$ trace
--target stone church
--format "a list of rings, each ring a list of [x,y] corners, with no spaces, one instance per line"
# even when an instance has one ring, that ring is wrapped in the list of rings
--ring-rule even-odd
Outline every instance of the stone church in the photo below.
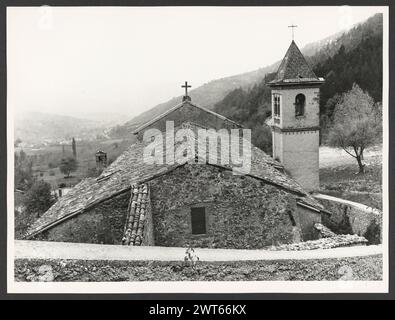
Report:
[[[144,159],[144,150],[156,137],[147,141],[144,134],[153,128],[158,132],[165,132],[167,121],[173,121],[175,128],[187,128],[193,133],[199,128],[222,130],[242,130],[242,126],[221,115],[194,104],[186,93],[181,103],[137,129],[134,133],[138,141],[132,145],[110,165],[106,167],[99,177],[85,179],[78,184],[32,224],[25,235],[25,239],[72,242],[156,246],[228,248],[263,248],[268,246],[310,240],[319,237],[313,224],[321,222],[322,206],[308,193],[318,187],[318,148],[319,112],[318,103],[319,85],[324,82],[314,74],[293,41],[280,66],[275,80],[270,83],[273,92],[272,101],[273,158],[255,146],[251,146],[251,161],[249,173],[235,176],[232,165],[196,161],[195,157],[182,157],[172,164],[160,163],[147,163]]]

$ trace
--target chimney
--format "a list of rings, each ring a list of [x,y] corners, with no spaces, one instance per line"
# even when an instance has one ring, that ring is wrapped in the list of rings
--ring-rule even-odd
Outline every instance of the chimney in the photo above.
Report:
[[[96,162],[96,166],[97,170],[103,170],[107,165],[107,154],[104,152],[100,150],[95,153]]]

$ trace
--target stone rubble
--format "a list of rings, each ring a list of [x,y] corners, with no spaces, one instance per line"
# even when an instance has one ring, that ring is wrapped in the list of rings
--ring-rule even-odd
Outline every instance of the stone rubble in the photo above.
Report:
[[[342,247],[358,245],[365,245],[369,241],[363,237],[356,235],[336,235],[334,236],[317,240],[312,240],[304,242],[289,244],[281,245],[269,248],[269,250],[277,251],[281,250],[290,251],[311,250],[320,249],[329,249],[338,247]]]
[[[314,226],[315,229],[319,231],[321,237],[323,238],[327,238],[336,236],[336,234],[327,227],[320,223],[316,223]]]

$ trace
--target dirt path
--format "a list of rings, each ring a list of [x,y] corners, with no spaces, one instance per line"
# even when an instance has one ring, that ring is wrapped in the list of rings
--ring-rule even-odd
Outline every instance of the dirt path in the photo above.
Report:
[[[15,243],[15,259],[71,259],[94,260],[132,260],[136,261],[140,260],[173,261],[183,261],[185,254],[185,248],[175,247],[138,247],[114,245],[107,245],[34,241],[23,241],[17,240]],[[279,251],[257,250],[233,249],[218,249],[196,248],[195,252],[201,261],[234,261],[257,260],[293,260],[316,259],[337,258],[375,255],[384,253],[381,245],[375,246],[360,246],[346,247],[331,249],[322,249],[302,251]]]

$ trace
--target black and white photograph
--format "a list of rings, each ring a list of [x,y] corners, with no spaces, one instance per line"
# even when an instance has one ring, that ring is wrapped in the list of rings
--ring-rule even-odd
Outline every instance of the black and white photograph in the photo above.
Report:
[[[6,7],[7,89],[7,291],[11,293],[387,293],[389,284],[389,230],[388,153],[389,29],[388,6],[62,6],[40,5]]]

